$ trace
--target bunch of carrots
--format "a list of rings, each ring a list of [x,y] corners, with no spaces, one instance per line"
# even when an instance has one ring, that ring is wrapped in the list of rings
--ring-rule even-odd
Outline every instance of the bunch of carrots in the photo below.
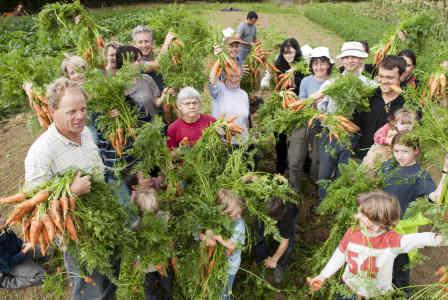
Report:
[[[214,257],[213,258],[216,248],[216,246],[206,246],[205,243],[201,243],[200,254],[200,272],[201,284],[203,284],[208,277],[209,273],[210,274],[214,267],[215,262]]]
[[[213,77],[216,81],[221,75],[223,71],[224,73],[226,78],[228,78],[232,76],[238,76],[240,75],[240,71],[238,66],[235,60],[231,59],[224,51],[222,51],[218,54],[217,55],[218,59],[217,60],[214,64],[213,71]]]
[[[30,106],[36,114],[38,121],[42,128],[47,129],[50,125],[52,122],[52,118],[49,112],[48,107],[48,100],[45,95],[40,95],[31,90],[28,95],[29,100],[29,104]]]
[[[285,109],[290,108],[293,110],[294,107],[297,106],[298,101],[297,96],[293,91],[289,90],[281,90],[279,94],[282,100],[282,108]]]
[[[219,120],[221,126],[217,126],[217,131],[220,136],[225,137],[225,141],[230,145],[232,140],[232,137],[242,133],[243,132],[243,128],[242,128],[234,122],[237,118],[237,116],[231,116],[226,118],[222,115]]]
[[[181,51],[184,46],[184,44],[177,36],[172,39],[172,40],[169,47],[173,49],[172,52],[171,60],[174,66],[180,64],[181,60]],[[176,35],[174,34],[176,33],[172,32],[173,35]]]
[[[43,255],[45,255],[48,247],[54,240],[56,236],[60,236],[62,240],[66,234],[70,240],[77,241],[78,237],[73,214],[76,208],[77,196],[71,193],[70,186],[76,172],[70,171],[64,175],[44,185],[38,189],[29,193],[21,192],[11,196],[0,199],[0,204],[5,205],[15,205],[6,222],[6,226],[11,226],[20,222],[25,242],[30,243],[33,249],[39,245]]]
[[[431,100],[435,98],[444,97],[446,96],[446,87],[447,89],[446,81],[447,81],[445,73],[441,72],[437,72],[439,73],[435,73],[431,74],[428,80],[429,95],[429,99]]]
[[[341,140],[341,132],[344,132],[350,135],[360,132],[360,128],[346,117],[341,115],[319,114],[309,120],[308,125],[310,128],[313,124],[313,120],[317,119],[321,121],[323,125],[329,129],[329,135],[330,144],[333,139],[337,140]]]
[[[244,75],[250,76],[251,89],[258,90],[261,77],[260,66],[264,66],[265,70],[270,70],[274,69],[278,71],[277,68],[268,62],[267,59],[271,52],[263,49],[261,45],[263,43],[260,41],[258,41],[255,47],[253,47],[247,59],[247,65],[249,73]]]
[[[390,52],[395,53],[398,48],[398,45],[400,41],[400,35],[403,34],[400,30],[399,32],[390,37],[386,43],[381,47],[375,51],[373,59],[373,63],[376,67],[377,66],[382,62],[386,55],[388,55]]]
[[[275,91],[280,91],[289,89],[295,87],[295,70],[296,69],[292,68],[287,71],[286,72],[279,75],[278,76],[278,81],[275,86]]]
[[[442,287],[443,288],[439,291],[439,295],[441,298],[446,297],[446,296],[448,293],[448,285],[447,287],[448,281],[448,275],[447,268],[446,266],[442,266],[436,271],[435,275],[439,276],[440,277],[439,282]]]

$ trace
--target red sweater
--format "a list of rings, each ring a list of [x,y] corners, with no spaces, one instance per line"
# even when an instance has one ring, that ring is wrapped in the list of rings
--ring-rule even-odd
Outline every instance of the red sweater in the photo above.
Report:
[[[202,135],[204,129],[210,126],[210,124],[216,121],[216,119],[209,115],[201,114],[200,118],[196,122],[192,123],[187,123],[183,120],[179,118],[176,121],[169,125],[167,132],[167,138],[168,136],[167,144],[170,149],[178,147],[181,142],[185,138],[187,138],[190,144],[194,144]]]

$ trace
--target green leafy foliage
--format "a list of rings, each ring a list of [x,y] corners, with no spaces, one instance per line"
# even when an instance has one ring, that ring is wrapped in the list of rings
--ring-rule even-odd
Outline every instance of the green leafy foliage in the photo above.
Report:
[[[125,139],[132,138],[132,129],[138,128],[137,123],[138,116],[135,108],[130,105],[126,100],[126,91],[138,77],[138,68],[132,64],[125,64],[114,76],[110,76],[97,69],[94,69],[87,73],[87,78],[84,87],[89,96],[89,101],[88,106],[90,110],[99,114],[98,119],[98,128],[106,138],[112,133],[115,133],[118,128],[125,129]],[[119,110],[119,115],[114,118],[110,118],[110,112],[114,109]]]
[[[208,79],[207,75],[205,73],[204,56],[200,55],[204,52],[204,45],[199,43],[197,44],[189,44],[190,45],[181,46],[170,46],[167,54],[162,55],[159,57],[160,71],[164,77],[164,83],[168,86],[178,90],[183,87],[188,86],[192,86],[200,91],[203,88]],[[172,57],[179,55],[180,60],[177,64],[173,63]]]
[[[0,115],[5,116],[10,113],[24,110],[29,107],[28,101],[22,88],[22,84],[26,81],[31,81],[36,88],[40,88],[44,95],[46,86],[52,78],[56,78],[59,72],[58,64],[59,58],[40,56],[30,57],[24,56],[20,50],[7,53],[0,53],[0,71],[2,74],[2,79],[0,83]]]
[[[427,163],[432,164],[439,160],[444,154],[448,153],[448,113],[446,108],[433,104],[427,104],[423,111],[421,122],[416,126],[412,132],[413,136],[418,139],[424,159]]]
[[[119,203],[114,192],[108,184],[95,180],[92,183],[92,192],[85,195],[77,202],[77,207],[75,213],[79,226],[78,231],[79,243],[70,242],[68,250],[78,258],[79,263],[84,269],[89,274],[96,270],[114,279],[114,270],[112,264],[117,260],[117,251],[120,251],[122,246],[128,244],[132,239],[132,232],[126,226],[126,216],[122,207]]]
[[[374,93],[374,88],[371,87],[362,82],[358,77],[352,74],[345,74],[344,76],[339,76],[327,87],[323,90],[323,94],[331,98],[335,102],[337,109],[335,113],[341,115],[351,118],[355,111],[361,112],[370,110],[369,97]]]
[[[131,149],[129,149],[129,154],[133,156],[137,161],[134,167],[135,172],[141,171],[149,173],[157,167],[161,168],[163,173],[167,173],[169,168],[172,167],[169,151],[166,145],[166,139],[163,134],[164,127],[165,125],[160,117],[156,117],[149,123],[143,124],[137,131],[137,137]]]
[[[305,16],[311,20],[335,32],[345,40],[350,41],[367,40],[371,44],[377,43],[383,35],[383,33],[393,26],[393,22],[385,22],[363,12],[367,11],[363,8],[357,8],[361,5],[355,5],[352,3],[333,3],[329,4],[319,3],[320,4],[305,5]]]
[[[153,15],[150,17],[149,24],[153,31],[155,41],[160,45],[162,44],[166,35],[170,31],[174,31],[176,35],[189,42],[189,46],[197,46],[198,43],[205,45],[210,43],[211,34],[209,30],[209,26],[205,23],[203,19],[186,10],[184,6],[180,5],[171,5],[173,6],[164,7],[159,10]],[[200,57],[204,52],[196,54]]]

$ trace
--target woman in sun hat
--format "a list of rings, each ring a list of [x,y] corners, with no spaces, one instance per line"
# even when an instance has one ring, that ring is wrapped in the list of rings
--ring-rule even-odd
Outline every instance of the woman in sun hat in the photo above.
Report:
[[[319,90],[322,84],[327,80],[328,80],[333,68],[334,62],[330,55],[328,47],[316,47],[309,52],[309,63],[311,75],[306,76],[301,82],[298,96],[301,99],[306,99]],[[316,136],[320,131],[320,124],[314,124],[314,126],[310,128],[296,146],[300,150],[295,153],[291,153],[289,170],[290,174],[290,180],[293,185],[298,185],[301,178],[302,172],[307,154],[308,154],[311,160],[311,167],[309,173],[313,181],[317,181],[318,169],[318,145]],[[311,152],[309,154],[307,150],[311,148]]]
[[[318,180],[328,180],[333,177],[337,177],[339,164],[343,163],[347,163],[351,155],[351,150],[344,147],[334,140],[330,142],[325,130],[324,131],[319,141],[319,171]],[[344,70],[341,76],[345,76],[347,74],[352,74],[356,76],[365,84],[372,87],[376,87],[376,83],[362,74],[365,59],[369,56],[368,55],[362,43],[355,41],[344,42],[341,48],[341,53],[336,57],[341,60]],[[329,86],[336,80],[333,77],[322,84],[318,93],[314,94],[313,96],[318,102],[317,107],[320,112],[325,113],[335,113],[337,109],[336,104],[330,97],[323,95],[322,91]],[[319,201],[322,201],[325,196],[325,190],[323,187],[319,187]]]

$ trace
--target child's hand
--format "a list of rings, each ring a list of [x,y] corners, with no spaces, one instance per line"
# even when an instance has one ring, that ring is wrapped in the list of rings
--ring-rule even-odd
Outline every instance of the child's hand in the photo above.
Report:
[[[325,281],[325,278],[321,277],[322,276],[318,276],[313,278],[307,277],[307,281],[310,286],[310,290],[313,292],[317,291],[321,289]]]
[[[396,134],[397,134],[399,133],[395,130],[391,129],[392,130],[389,130],[386,137],[385,142],[387,145],[391,145],[392,143],[392,141]]]
[[[276,268],[277,266],[278,261],[274,258],[273,257],[269,257],[265,259],[264,263],[265,267],[272,269]]]

